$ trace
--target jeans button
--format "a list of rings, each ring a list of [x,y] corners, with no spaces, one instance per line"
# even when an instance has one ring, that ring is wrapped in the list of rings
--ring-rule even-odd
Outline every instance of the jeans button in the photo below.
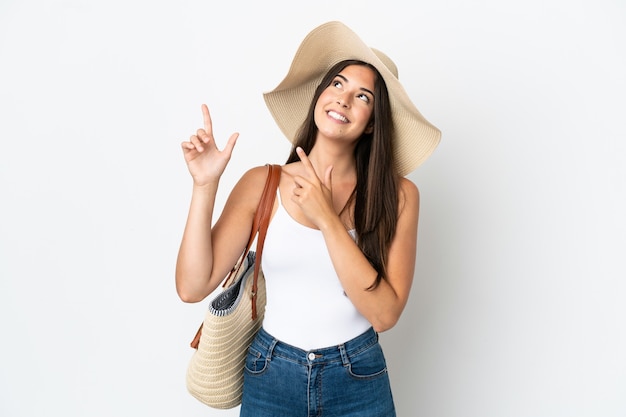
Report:
[[[311,362],[312,361],[315,359],[316,355],[312,352],[308,354],[308,358]]]

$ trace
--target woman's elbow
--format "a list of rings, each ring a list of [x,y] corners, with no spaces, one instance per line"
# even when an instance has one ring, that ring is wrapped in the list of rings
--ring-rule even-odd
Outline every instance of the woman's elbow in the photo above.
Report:
[[[399,317],[400,316],[393,314],[383,316],[379,317],[371,323],[373,328],[377,333],[381,333],[391,329],[397,324]]]
[[[202,301],[204,297],[199,297],[191,292],[187,292],[180,289],[177,289],[177,293],[182,302],[189,303],[196,303]]]
[[[177,276],[176,284],[176,288],[177,294],[182,301],[186,303],[196,303],[201,301],[206,297],[197,289],[188,284],[185,284],[184,281]]]

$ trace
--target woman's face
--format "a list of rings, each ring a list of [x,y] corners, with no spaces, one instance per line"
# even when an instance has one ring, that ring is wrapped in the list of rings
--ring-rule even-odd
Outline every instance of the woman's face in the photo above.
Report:
[[[353,142],[360,138],[363,133],[371,133],[372,127],[370,122],[374,107],[374,96],[375,74],[370,68],[360,65],[351,65],[346,67],[335,77],[331,83],[321,94],[316,104],[314,114],[315,122],[320,135],[328,138],[337,139]]]

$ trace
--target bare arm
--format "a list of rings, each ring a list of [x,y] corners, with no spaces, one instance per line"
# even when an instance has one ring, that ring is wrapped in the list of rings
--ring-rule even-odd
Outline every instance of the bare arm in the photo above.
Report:
[[[327,172],[323,181],[318,178],[307,156],[299,151],[300,157],[308,173],[306,178],[300,177],[296,178],[296,186],[292,199],[312,222],[319,228],[323,235],[334,267],[347,295],[360,313],[372,324],[375,330],[381,332],[389,329],[396,324],[407,302],[413,278],[417,243],[417,229],[419,210],[419,193],[417,187],[406,178],[400,181],[399,210],[397,229],[388,255],[387,266],[387,279],[381,281],[379,286],[371,291],[366,290],[376,279],[377,273],[347,231],[332,207],[331,192],[331,171]]]
[[[231,192],[219,218],[213,227],[207,221],[208,216],[204,210],[208,208],[208,199],[205,195],[194,190],[189,216],[179,253],[176,272],[177,291],[181,299],[186,302],[197,302],[202,300],[217,288],[233,267],[247,244],[250,234],[255,211],[260,199],[267,175],[267,167],[254,167],[243,175]],[[196,195],[198,203],[194,206]]]
[[[356,307],[372,324],[375,330],[381,332],[392,328],[397,322],[407,303],[413,278],[417,244],[417,229],[419,206],[419,193],[416,186],[407,179],[402,179],[400,190],[400,210],[396,232],[388,254],[387,265],[387,279],[381,280],[380,285],[371,291],[366,290],[376,279],[377,273],[367,260],[352,238],[346,233],[342,225],[332,222],[321,228],[334,266],[346,293]]]
[[[231,135],[223,151],[218,150],[213,136],[212,123],[209,111],[206,105],[202,105],[204,127],[191,136],[189,140],[181,144],[186,163],[193,180],[193,189],[191,202],[187,220],[178,256],[176,268],[176,286],[179,296],[185,301],[198,301],[206,296],[217,285],[210,281],[211,272],[213,268],[213,241],[211,227],[216,194],[220,177],[230,159],[238,134]]]

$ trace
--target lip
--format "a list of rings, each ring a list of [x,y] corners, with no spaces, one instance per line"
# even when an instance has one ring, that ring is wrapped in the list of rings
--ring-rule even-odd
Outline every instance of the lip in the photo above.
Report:
[[[346,115],[340,112],[333,110],[328,110],[326,113],[328,117],[332,120],[336,122],[348,124],[346,123],[350,123],[350,121],[346,116]]]

